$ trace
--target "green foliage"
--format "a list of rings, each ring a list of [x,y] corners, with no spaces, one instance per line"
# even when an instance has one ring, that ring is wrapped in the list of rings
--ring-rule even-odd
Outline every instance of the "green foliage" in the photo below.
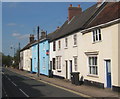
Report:
[[[15,57],[8,56],[10,55],[7,56],[2,53],[2,65],[5,66],[9,66],[7,67],[12,66],[15,68],[19,68],[19,50],[17,50],[14,56]]]
[[[13,57],[9,56],[10,55],[6,56],[3,54],[2,55],[2,65],[5,66],[11,66],[12,65]]]
[[[13,67],[15,68],[19,68],[19,56],[20,58],[19,54],[19,50],[17,50],[15,54],[14,59]]]

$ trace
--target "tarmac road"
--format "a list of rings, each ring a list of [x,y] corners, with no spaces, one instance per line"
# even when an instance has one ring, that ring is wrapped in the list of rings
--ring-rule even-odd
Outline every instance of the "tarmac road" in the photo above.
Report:
[[[64,90],[48,84],[41,82],[35,80],[21,75],[10,71],[4,68],[3,67],[2,76],[2,95],[3,99],[5,97],[37,97],[35,98],[40,97],[82,97],[74,93]]]

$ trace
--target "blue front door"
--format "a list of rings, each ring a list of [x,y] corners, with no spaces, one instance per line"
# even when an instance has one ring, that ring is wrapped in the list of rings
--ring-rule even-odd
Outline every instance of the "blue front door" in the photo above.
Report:
[[[109,60],[107,60],[105,61],[106,65],[106,75],[107,77],[106,76],[107,80],[107,88],[111,88],[111,61]]]

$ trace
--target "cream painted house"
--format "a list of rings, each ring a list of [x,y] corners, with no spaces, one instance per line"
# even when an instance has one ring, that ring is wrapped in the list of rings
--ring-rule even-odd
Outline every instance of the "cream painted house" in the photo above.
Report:
[[[97,4],[89,8],[85,11],[81,12],[81,16],[77,15],[70,20],[66,21],[58,30],[57,28],[57,32],[50,34],[51,35],[50,50],[50,60],[52,64],[53,69],[53,75],[58,76],[60,76],[67,79],[71,79],[71,72],[79,72],[79,80],[82,76],[83,78],[84,84],[87,84],[103,88],[112,88],[113,90],[120,91],[120,77],[119,73],[120,69],[118,59],[118,54],[119,56],[118,49],[118,39],[119,27],[120,21],[118,13],[119,7],[120,2],[114,2],[110,3],[103,3],[98,8]],[[70,6],[70,9],[72,9],[72,6]],[[52,50],[55,48],[55,51]]]
[[[23,61],[24,59],[23,64],[23,70],[30,71],[31,71],[31,58],[32,60],[31,53],[31,48],[24,50],[23,53]]]
[[[32,43],[34,43],[35,42],[34,37],[34,35],[30,35],[30,41],[22,50],[21,48],[20,55],[20,64],[19,69],[21,69],[27,71],[31,71],[32,69],[32,52],[31,47]]]

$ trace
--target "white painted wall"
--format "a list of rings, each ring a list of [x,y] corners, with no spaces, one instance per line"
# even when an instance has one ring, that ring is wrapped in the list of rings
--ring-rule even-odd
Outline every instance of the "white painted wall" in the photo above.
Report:
[[[57,52],[53,51],[53,42],[50,42],[50,61],[52,61],[52,58],[56,58],[56,53]],[[55,70],[53,70],[54,75],[55,74]]]
[[[83,76],[84,78],[85,79],[102,83],[104,83],[106,88],[106,69],[104,60],[107,59],[111,59],[111,65],[112,85],[119,86],[120,86],[120,84],[118,84],[119,79],[118,68],[119,70],[118,65],[118,24],[117,24],[115,25],[114,25],[104,28],[101,29],[102,36],[102,40],[101,42],[93,43],[92,40],[92,32],[86,33],[87,34],[83,34],[80,32],[76,33],[77,35],[77,45],[75,48],[73,45],[73,35],[71,35],[67,36],[68,40],[68,48],[65,48],[65,37],[60,39],[58,40],[56,40],[56,50],[57,51],[53,52],[53,42],[50,43],[50,59],[52,62],[52,58],[58,56],[62,56],[62,68],[61,72],[59,72],[56,70],[52,71],[54,72],[54,75],[58,75],[64,77],[66,77],[66,71],[65,60],[68,60],[68,79],[70,79],[70,71],[69,60],[72,60],[73,64],[72,70],[74,71],[72,72],[76,72],[74,69],[74,63],[73,58],[74,56],[78,56],[78,71],[80,72],[80,76]],[[85,52],[95,52],[93,51],[97,51],[99,52],[98,57],[98,76],[90,76],[88,73],[89,68],[88,67],[88,58]],[[58,41],[60,40],[61,42],[61,48],[62,49],[58,50]]]
[[[82,76],[83,74],[84,79],[90,80],[93,81],[100,82],[105,84],[105,88],[106,86],[106,69],[104,60],[107,59],[111,59],[111,71],[112,81],[112,85],[114,85],[118,86],[118,24],[116,25],[114,25],[104,28],[101,29],[102,37],[102,41],[97,43],[92,43],[92,32],[88,33],[87,33],[83,35],[80,32],[78,37],[79,39],[79,45],[78,47],[79,53],[78,57],[79,55],[79,70],[81,74]],[[92,77],[93,76],[89,76],[88,72],[87,55],[86,56],[85,52],[94,52],[92,51],[97,51],[99,52],[98,57],[98,76]]]
[[[31,48],[29,49],[27,49],[23,51],[23,70],[30,71],[31,69],[31,60],[30,60],[32,57],[31,52]]]

